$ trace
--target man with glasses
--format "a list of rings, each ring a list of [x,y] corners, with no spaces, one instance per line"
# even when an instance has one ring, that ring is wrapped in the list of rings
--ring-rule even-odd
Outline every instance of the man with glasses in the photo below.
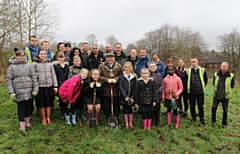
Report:
[[[25,52],[27,57],[28,63],[31,64],[32,62],[33,57],[38,54],[38,50],[40,49],[38,45],[38,41],[36,36],[30,36],[29,43],[27,47],[25,48]]]
[[[186,85],[187,89],[188,97],[190,105],[191,110],[192,122],[195,122],[196,120],[196,112],[195,110],[196,102],[198,107],[200,119],[201,124],[205,126],[206,124],[204,120],[204,111],[203,107],[204,103],[204,98],[205,86],[207,85],[208,79],[206,70],[198,65],[198,60],[196,57],[192,57],[194,58],[191,58],[191,67],[187,69],[185,75],[186,79],[185,79],[187,86]]]
[[[88,59],[88,69],[91,70],[95,68],[96,69],[98,69],[98,67],[101,63],[105,62],[106,59],[103,52],[99,50],[98,46],[99,45],[95,44],[92,46],[92,50],[93,50],[89,56]]]

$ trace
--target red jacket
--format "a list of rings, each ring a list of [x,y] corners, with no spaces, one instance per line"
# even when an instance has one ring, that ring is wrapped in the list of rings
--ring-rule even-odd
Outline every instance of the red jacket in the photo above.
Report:
[[[81,78],[79,74],[75,75],[70,78],[63,83],[60,87],[59,92],[59,96],[62,100],[63,102],[70,101],[72,102],[70,103],[75,103],[75,102],[77,98],[80,94],[82,90],[83,84],[82,82],[81,84]]]
[[[167,75],[164,79],[164,88],[162,92],[162,100],[164,103],[165,99],[172,99],[172,96],[175,95],[176,95],[176,98],[174,99],[178,99],[179,95],[182,93],[183,89],[183,87],[181,79],[175,74],[172,76]]]

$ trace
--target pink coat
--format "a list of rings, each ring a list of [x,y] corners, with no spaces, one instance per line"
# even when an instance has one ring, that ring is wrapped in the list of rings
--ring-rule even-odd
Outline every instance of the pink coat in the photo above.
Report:
[[[172,76],[167,75],[164,79],[164,88],[162,92],[162,100],[164,103],[165,99],[172,99],[172,96],[176,95],[176,99],[178,99],[180,94],[182,93],[183,89],[183,87],[181,79],[175,74]]]
[[[83,84],[81,82],[81,78],[79,74],[78,74],[76,75],[75,75],[70,78],[63,83],[60,87],[59,92],[59,96],[62,100],[63,102],[72,101],[70,102],[75,103],[76,100],[80,94],[82,90]]]

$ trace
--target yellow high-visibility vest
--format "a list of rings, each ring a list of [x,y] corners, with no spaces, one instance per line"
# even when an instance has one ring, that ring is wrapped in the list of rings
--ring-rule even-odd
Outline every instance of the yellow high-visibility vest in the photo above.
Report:
[[[203,75],[205,70],[204,68],[200,67],[199,70],[199,74],[202,86],[203,90],[204,93],[205,91],[205,84]],[[190,88],[191,84],[190,86],[191,78],[191,70],[193,69],[189,68],[186,70],[187,76],[188,74],[187,87],[187,92],[190,93]]]

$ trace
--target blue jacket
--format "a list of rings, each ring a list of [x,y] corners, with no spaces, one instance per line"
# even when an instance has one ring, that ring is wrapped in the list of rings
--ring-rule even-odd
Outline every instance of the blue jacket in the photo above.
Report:
[[[149,65],[150,61],[147,56],[144,58],[139,57],[136,63],[136,66],[135,71],[138,77],[141,77],[141,69],[144,68],[148,68],[148,63]]]
[[[164,65],[162,61],[160,61],[156,63],[157,67],[157,72],[159,72],[162,76],[162,78],[165,74],[165,70]]]

